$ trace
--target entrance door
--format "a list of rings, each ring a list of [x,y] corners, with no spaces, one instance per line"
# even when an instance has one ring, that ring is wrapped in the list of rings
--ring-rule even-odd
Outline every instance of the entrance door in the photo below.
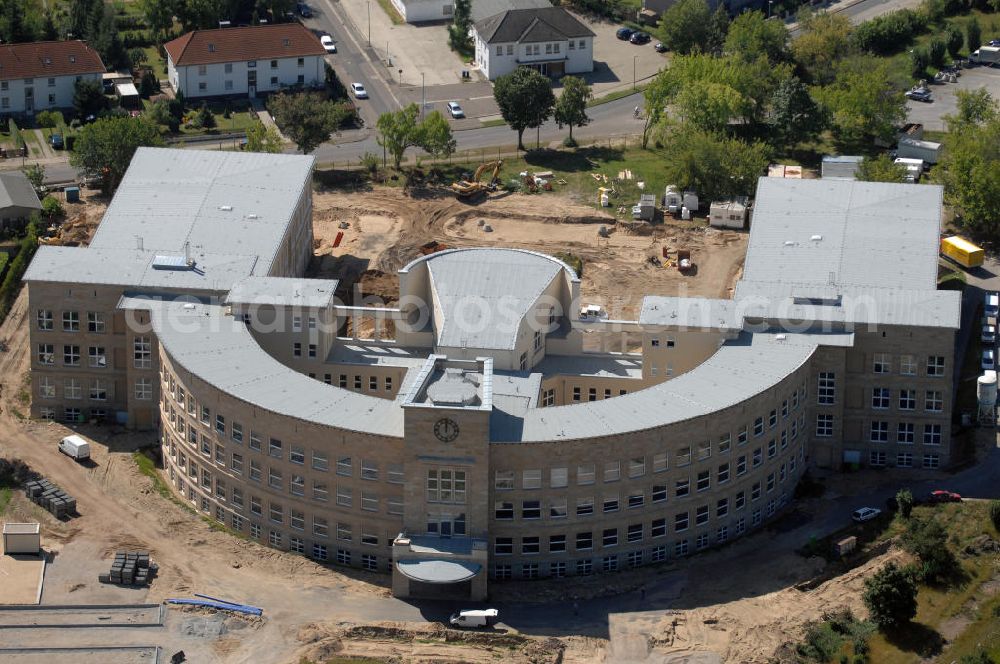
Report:
[[[34,94],[33,87],[26,87],[24,94],[25,94],[24,103],[25,112],[29,113],[33,112],[34,108]]]
[[[256,87],[257,73],[255,70],[249,70],[247,76],[248,92],[249,98],[255,98],[256,91]]]

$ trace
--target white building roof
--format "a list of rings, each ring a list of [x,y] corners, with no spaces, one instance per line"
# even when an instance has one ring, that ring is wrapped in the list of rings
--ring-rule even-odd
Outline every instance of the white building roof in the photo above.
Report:
[[[760,178],[743,280],[795,284],[932,290],[936,288],[938,243],[942,204],[942,187],[934,185],[908,185],[837,180],[800,180]]]
[[[226,304],[268,305],[319,309],[333,306],[336,289],[339,284],[338,280],[297,278],[291,277],[272,277],[252,276],[235,283],[225,299]]]
[[[645,326],[659,326],[701,329],[742,329],[742,318],[736,315],[736,308],[734,300],[689,297],[645,296],[643,300],[639,316],[639,324]]]

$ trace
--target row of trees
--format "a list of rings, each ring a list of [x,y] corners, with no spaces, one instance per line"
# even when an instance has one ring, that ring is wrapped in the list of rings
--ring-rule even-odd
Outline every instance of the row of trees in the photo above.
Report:
[[[50,3],[48,10],[42,11],[43,5],[32,0],[3,0],[0,21],[0,35],[5,43],[18,43],[65,38],[84,39],[100,54],[105,64],[114,67],[126,67],[132,64],[123,41],[110,5],[101,0],[72,0],[66,9],[54,9]]]

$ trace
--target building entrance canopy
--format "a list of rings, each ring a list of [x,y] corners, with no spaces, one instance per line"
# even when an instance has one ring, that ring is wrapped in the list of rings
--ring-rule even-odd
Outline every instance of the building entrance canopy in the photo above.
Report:
[[[432,584],[450,584],[464,582],[476,576],[482,568],[481,564],[461,561],[433,560],[422,559],[399,560],[396,564],[397,568],[403,575],[412,580]]]

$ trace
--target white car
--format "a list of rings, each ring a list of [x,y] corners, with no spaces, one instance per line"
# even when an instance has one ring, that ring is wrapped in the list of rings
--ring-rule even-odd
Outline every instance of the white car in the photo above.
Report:
[[[323,35],[320,39],[322,45],[327,53],[337,53],[337,49],[330,35]]]
[[[862,523],[877,518],[881,513],[880,509],[868,507],[864,507],[854,511],[852,514],[852,520],[858,523]]]
[[[986,349],[982,351],[981,368],[984,370],[995,370],[996,367],[995,362],[995,354],[993,349]]]
[[[991,324],[984,324],[982,327],[981,340],[983,343],[987,343],[992,344],[996,342],[996,327]]]
[[[368,99],[368,94],[365,88],[362,84],[355,82],[351,83],[351,89],[354,95],[358,99]]]
[[[464,118],[465,116],[464,112],[460,105],[456,102],[448,102],[447,107],[450,114],[453,118]]]

